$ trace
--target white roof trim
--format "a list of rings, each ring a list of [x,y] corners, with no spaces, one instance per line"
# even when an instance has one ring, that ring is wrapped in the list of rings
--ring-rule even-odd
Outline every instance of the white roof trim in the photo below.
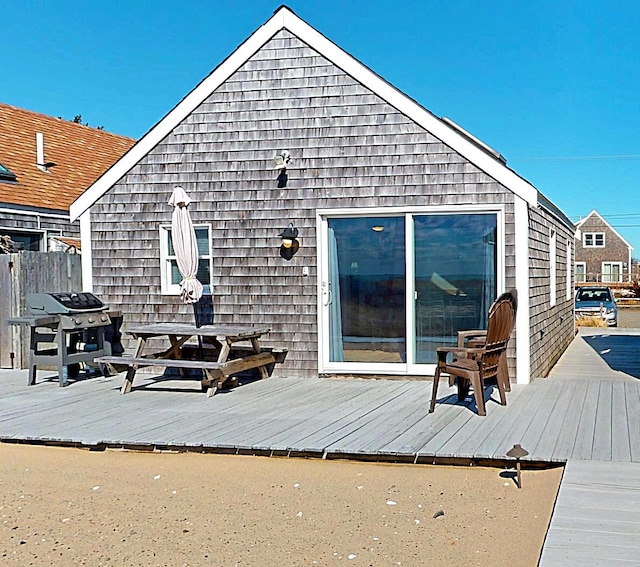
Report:
[[[329,60],[464,157],[533,206],[538,206],[538,190],[513,171],[478,147],[453,128],[429,112],[409,97],[391,85],[302,20],[283,5],[264,25],[259,28],[143,137],[118,161],[87,189],[70,207],[71,221],[75,220],[90,207],[163,139],[217,88],[281,29],[286,28]]]
[[[592,216],[595,215],[613,232],[619,237],[630,250],[632,250],[635,248],[629,244],[624,237],[622,237],[618,231],[614,228],[594,209],[585,218],[581,220],[575,225],[579,231],[583,232],[582,231],[581,227],[584,222]]]

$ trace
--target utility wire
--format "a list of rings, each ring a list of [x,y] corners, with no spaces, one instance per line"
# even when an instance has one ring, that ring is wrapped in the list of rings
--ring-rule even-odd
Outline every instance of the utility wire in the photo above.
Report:
[[[593,156],[559,156],[537,157],[524,157],[520,158],[516,157],[510,157],[509,162],[516,161],[577,161],[600,160],[625,160],[640,159],[640,154],[630,154],[628,155],[615,155]]]

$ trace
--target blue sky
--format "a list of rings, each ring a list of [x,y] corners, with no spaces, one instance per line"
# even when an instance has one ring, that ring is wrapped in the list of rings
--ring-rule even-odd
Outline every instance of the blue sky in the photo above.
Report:
[[[640,47],[640,1],[597,2],[593,0],[477,1],[291,0],[286,4],[308,23],[436,115],[447,116],[508,158],[508,165],[531,182],[575,221],[596,208],[635,249],[634,257],[640,257],[640,66],[636,62]],[[0,54],[0,101],[45,114],[71,119],[79,113],[88,124],[135,138],[141,137],[258,27],[268,19],[280,4],[263,0],[157,1],[0,0],[3,18]]]

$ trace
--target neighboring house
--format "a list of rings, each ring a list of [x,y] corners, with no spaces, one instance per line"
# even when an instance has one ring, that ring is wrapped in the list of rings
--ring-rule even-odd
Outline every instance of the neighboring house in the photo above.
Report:
[[[514,286],[520,295],[516,329],[509,351],[510,374],[521,383],[546,374],[574,336],[572,274],[575,226],[529,183],[507,166],[504,158],[447,119],[438,118],[338,47],[283,6],[177,105],[71,206],[72,219],[81,218],[84,284],[124,314],[124,327],[161,320],[193,321],[192,310],[177,297],[179,277],[168,242],[172,208],[167,204],[174,186],[181,184],[193,200],[189,207],[200,243],[201,279],[212,296],[215,322],[270,325],[270,341],[291,351],[277,373],[290,376],[347,375],[405,376],[433,374],[436,347],[454,343],[457,330],[485,326],[487,309],[498,293]],[[296,246],[282,250],[280,233],[288,227],[298,231]]]
[[[593,210],[590,214],[576,224],[577,231],[576,236],[575,278],[576,283],[587,282],[618,283],[630,281],[632,272],[632,263],[631,256],[633,248],[600,214]]]
[[[79,251],[79,226],[77,222],[72,224],[69,215],[69,205],[109,167],[133,145],[134,140],[83,125],[33,112],[0,103],[0,236],[7,235],[21,248],[32,251],[65,250]]]

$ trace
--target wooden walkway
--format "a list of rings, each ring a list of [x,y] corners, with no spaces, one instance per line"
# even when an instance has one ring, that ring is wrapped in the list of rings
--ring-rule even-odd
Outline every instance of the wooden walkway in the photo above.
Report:
[[[596,461],[569,461],[566,466],[557,501],[539,564],[540,567],[567,567],[640,565],[640,465],[633,463],[616,463]]]
[[[490,400],[485,418],[476,415],[471,401],[466,405],[455,403],[455,391],[442,384],[435,413],[427,414],[431,383],[424,381],[397,381],[270,378],[220,392],[210,399],[200,392],[198,381],[144,379],[129,395],[119,395],[122,376],[82,380],[60,389],[55,381],[44,381],[27,388],[27,371],[0,370],[0,441],[76,444],[94,448],[113,447],[209,451],[229,453],[385,460],[419,463],[440,463],[464,460],[479,462],[505,462],[507,451],[517,442],[529,451],[529,461],[568,464],[540,566],[570,565],[565,557],[587,557],[580,562],[592,566],[590,548],[608,550],[607,545],[625,541],[626,529],[640,535],[640,519],[637,510],[639,487],[630,480],[640,478],[640,330],[616,329],[605,332],[597,328],[579,335],[548,377],[526,386],[514,385],[505,408]],[[585,506],[598,509],[589,525],[589,509],[574,514],[578,495],[584,495]],[[633,561],[634,546],[621,543],[621,560]],[[626,510],[627,502],[634,502],[635,509]]]

